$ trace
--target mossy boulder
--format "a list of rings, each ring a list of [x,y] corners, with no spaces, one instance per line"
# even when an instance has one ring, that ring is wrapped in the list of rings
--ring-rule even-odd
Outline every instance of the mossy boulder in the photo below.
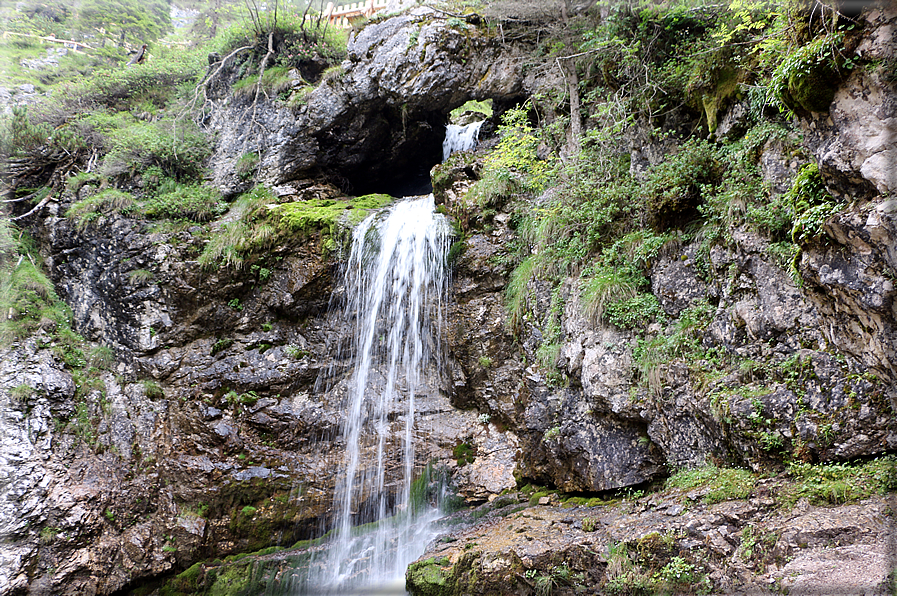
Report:
[[[810,68],[806,71],[797,72],[788,77],[788,97],[792,100],[788,103],[793,107],[799,107],[808,112],[823,112],[828,111],[842,78],[835,65],[828,63],[821,63]]]
[[[406,588],[418,596],[449,596],[454,593],[454,583],[452,579],[452,565],[449,557],[440,557],[422,560],[411,564],[406,573]]]
[[[327,235],[333,235],[340,220],[349,212],[348,219],[349,224],[357,223],[367,215],[367,210],[382,208],[394,200],[391,196],[384,194],[371,194],[351,199],[342,200],[336,199],[313,199],[269,206],[274,211],[280,225],[288,230],[306,234],[321,232]]]

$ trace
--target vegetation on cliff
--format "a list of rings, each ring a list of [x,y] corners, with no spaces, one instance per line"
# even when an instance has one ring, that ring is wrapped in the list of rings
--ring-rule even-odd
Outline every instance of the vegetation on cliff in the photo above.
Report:
[[[617,4],[578,15],[569,25],[576,33],[549,28],[526,66],[543,71],[558,59],[576,63],[579,96],[575,114],[569,87],[544,88],[522,105],[503,112],[498,143],[484,159],[472,189],[451,208],[464,226],[488,228],[497,210],[511,210],[518,237],[509,257],[515,265],[506,292],[509,325],[518,335],[526,324],[539,330],[542,342],[535,359],[558,386],[569,382],[555,364],[565,336],[561,320],[565,303],[575,299],[585,316],[634,334],[633,369],[647,391],[659,394],[673,363],[685,364],[699,393],[736,391],[717,382],[748,363],[733,350],[705,338],[718,306],[705,300],[676,313],[665,312],[652,290],[650,275],[659,258],[695,245],[687,263],[705,283],[715,279],[711,251],[738,247],[737,236],[747,233],[761,237],[766,259],[787,271],[797,285],[804,283],[799,265],[802,248],[825,240],[824,223],[847,205],[847,198],[830,195],[815,160],[802,145],[795,115],[828,109],[836,86],[855,68],[881,68],[880,64],[858,64],[854,51],[861,33],[857,22],[831,5],[792,3],[735,2],[728,6],[681,3],[665,8]],[[755,433],[763,451],[800,459],[808,457],[803,441],[789,442],[767,428]],[[764,181],[762,156],[773,149],[792,165],[786,191]],[[789,378],[789,359],[773,362],[756,390],[762,392]],[[440,192],[452,182],[441,179],[469,157],[458,156],[436,170],[434,184]],[[552,8],[495,4],[492,11],[543,15]],[[584,121],[579,146],[570,151],[571,120]],[[571,297],[566,282],[576,278]],[[548,304],[541,284],[549,283]]]

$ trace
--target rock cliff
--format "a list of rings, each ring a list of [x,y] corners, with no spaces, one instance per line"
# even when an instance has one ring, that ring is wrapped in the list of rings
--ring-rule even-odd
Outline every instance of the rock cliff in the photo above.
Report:
[[[566,275],[555,291],[540,278],[529,281],[532,311],[515,327],[504,304],[519,231],[510,202],[467,221],[466,192],[480,176],[487,149],[433,170],[437,199],[464,227],[442,331],[446,370],[431,370],[419,403],[420,468],[433,463],[467,504],[487,504],[439,542],[408,573],[412,594],[531,593],[550,583],[560,594],[627,576],[626,560],[661,576],[684,550],[705,553],[680,562],[711,591],[787,587],[808,593],[831,578],[830,559],[855,561],[872,594],[886,586],[886,499],[876,497],[832,511],[806,499],[791,511],[779,508],[769,494],[796,487],[774,478],[717,501],[698,491],[632,495],[679,469],[705,465],[779,471],[783,460],[834,463],[897,451],[897,310],[894,287],[897,89],[878,69],[860,67],[839,83],[828,111],[796,113],[803,140],[787,140],[812,156],[830,193],[843,204],[791,260],[777,258],[769,238],[744,225],[714,245],[684,234],[666,242],[645,270],[662,314],[645,329],[625,329],[587,315],[578,278]],[[124,214],[105,215],[82,227],[64,215],[68,206],[100,190],[89,183],[53,202],[31,228],[59,297],[70,306],[76,332],[115,353],[106,363],[67,352],[48,321],[33,335],[0,351],[0,594],[124,594],[164,579],[182,593],[224,588],[227,566],[244,579],[263,567],[272,586],[307,553],[308,544],[294,551],[223,563],[215,559],[319,537],[328,526],[343,446],[338,439],[349,364],[339,321],[339,250],[329,250],[323,229],[285,237],[244,268],[202,267],[197,260],[209,232],[230,222],[228,213],[210,224],[167,228]],[[521,59],[535,47],[527,35],[509,43],[474,15],[461,19],[419,8],[360,28],[350,39],[347,59],[296,107],[265,100],[254,107],[228,89],[238,73],[224,73],[207,124],[219,134],[211,166],[214,183],[227,197],[248,190],[235,165],[246,152],[261,153],[257,182],[274,188],[281,201],[346,200],[345,194],[393,188],[439,161],[447,112],[469,99],[492,99],[497,110],[558,83],[523,72]],[[856,61],[866,65],[897,58],[897,12],[887,7],[865,10]],[[760,150],[763,180],[780,197],[801,172],[782,141],[769,141]],[[667,145],[631,143],[632,171],[662,159]],[[558,350],[547,366],[540,354],[548,319],[556,323]],[[738,121],[741,104],[731,103],[720,121]],[[527,484],[552,487],[543,493],[513,492]],[[569,492],[587,500],[561,508]],[[681,347],[660,355],[674,336]],[[227,594],[250,588],[235,581]]]

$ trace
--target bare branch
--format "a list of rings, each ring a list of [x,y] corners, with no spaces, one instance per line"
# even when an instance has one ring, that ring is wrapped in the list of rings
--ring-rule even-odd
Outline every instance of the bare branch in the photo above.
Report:
[[[53,198],[54,194],[51,192],[31,210],[24,214],[16,217],[10,218],[10,221],[19,221],[27,218],[32,215],[36,213],[41,209]]]

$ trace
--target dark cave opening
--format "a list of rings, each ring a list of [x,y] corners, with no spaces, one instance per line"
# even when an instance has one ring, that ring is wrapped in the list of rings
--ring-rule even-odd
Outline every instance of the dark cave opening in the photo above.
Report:
[[[472,103],[489,104],[492,114],[484,116],[486,120],[479,134],[480,141],[494,134],[502,113],[519,102],[512,98],[472,100],[437,111],[411,113],[395,108],[370,113],[361,124],[347,125],[344,138],[350,139],[353,146],[335,150],[327,161],[340,166],[333,179],[346,193],[357,196],[375,193],[385,193],[396,197],[422,195],[432,192],[430,172],[434,166],[442,162],[446,128],[453,120],[452,111],[464,113],[464,107]]]
[[[422,115],[413,120],[406,116],[404,121],[401,114],[389,115],[382,114],[373,121],[367,122],[360,143],[363,147],[358,153],[361,157],[354,165],[342,165],[339,172],[340,184],[346,192],[358,196],[374,193],[383,193],[398,197],[432,193],[430,174],[432,167],[441,162],[447,117],[438,111]]]

